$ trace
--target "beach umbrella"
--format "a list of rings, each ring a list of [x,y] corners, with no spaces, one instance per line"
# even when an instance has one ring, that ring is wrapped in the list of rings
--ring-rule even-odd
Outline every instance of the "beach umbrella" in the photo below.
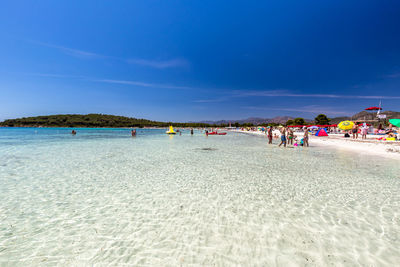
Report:
[[[383,109],[379,106],[380,107],[373,106],[371,107],[369,107],[364,110],[371,111],[377,111],[376,115],[377,117],[380,111],[381,110]]]
[[[352,121],[343,121],[338,124],[338,128],[342,130],[349,130],[353,128],[354,124]]]
[[[400,119],[390,119],[389,122],[393,125],[400,128]]]
[[[375,107],[369,107],[364,110],[373,111],[382,110],[382,108],[374,106]]]

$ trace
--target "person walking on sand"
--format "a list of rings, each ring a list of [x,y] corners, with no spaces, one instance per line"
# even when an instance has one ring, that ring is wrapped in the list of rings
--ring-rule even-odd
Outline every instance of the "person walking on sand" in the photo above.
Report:
[[[285,148],[286,146],[286,131],[285,127],[282,127],[281,132],[281,144],[280,142],[279,147],[283,144]]]
[[[309,141],[308,143],[309,135],[308,128],[306,127],[304,127],[304,131],[303,142],[303,146],[305,147],[309,147]]]
[[[355,123],[352,130],[353,138],[354,139],[358,139],[358,125]]]
[[[270,125],[267,131],[268,139],[268,144],[272,144],[273,133],[273,129]]]

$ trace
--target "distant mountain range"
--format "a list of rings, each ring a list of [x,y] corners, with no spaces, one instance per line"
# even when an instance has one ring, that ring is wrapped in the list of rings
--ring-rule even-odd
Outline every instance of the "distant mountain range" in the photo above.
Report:
[[[284,124],[289,120],[293,120],[295,117],[287,116],[276,116],[278,117],[269,118],[251,117],[246,119],[230,120],[208,121],[201,121],[197,123],[212,124],[210,125],[217,124],[215,125],[224,124],[229,124],[229,123],[233,124],[237,122],[240,124],[249,123],[256,125],[264,124],[269,123],[273,123]],[[362,111],[352,116],[345,116],[329,118],[331,119],[330,123],[335,124],[345,120],[372,120],[376,118],[376,112]],[[387,119],[400,118],[400,112],[392,111],[384,111],[379,114],[385,114],[387,117]],[[314,123],[314,120],[310,119],[305,119],[306,122],[310,124]]]
[[[209,121],[201,121],[197,123],[201,123],[208,124],[214,125],[214,124],[218,125],[222,124],[226,124],[228,125],[229,123],[233,124],[237,122],[237,123],[242,124],[247,123],[251,123],[255,125],[257,125],[269,123],[276,123],[281,124],[285,123],[289,120],[293,120],[294,118],[295,117],[285,116],[276,116],[278,117],[268,118],[252,117],[245,119],[233,120],[229,120]],[[307,120],[306,118],[306,121],[311,123],[313,121],[311,120]]]

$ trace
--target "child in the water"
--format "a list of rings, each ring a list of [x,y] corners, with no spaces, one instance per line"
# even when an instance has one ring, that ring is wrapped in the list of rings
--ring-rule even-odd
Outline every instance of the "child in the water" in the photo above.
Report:
[[[301,138],[300,143],[299,145],[302,146],[304,145],[304,138]]]
[[[300,144],[297,143],[298,139],[296,135],[294,135],[293,138],[294,144],[292,145],[296,147]]]

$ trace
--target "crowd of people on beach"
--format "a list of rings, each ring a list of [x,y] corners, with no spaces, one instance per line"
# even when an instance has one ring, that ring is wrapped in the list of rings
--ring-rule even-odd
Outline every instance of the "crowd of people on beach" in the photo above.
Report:
[[[303,146],[308,147],[309,145],[309,130],[305,125],[302,129],[303,133],[303,137],[299,137],[294,133],[293,129],[284,127],[285,126],[280,126],[275,128],[271,126],[267,126],[265,130],[263,129],[268,138],[268,144],[272,144],[273,143],[273,139],[280,139],[279,147],[284,146],[290,145],[295,147],[299,146]]]
[[[357,140],[361,134],[361,140],[366,140],[368,134],[383,135],[385,139],[386,138],[393,138],[396,140],[400,140],[400,133],[395,131],[392,124],[389,124],[387,128],[384,128],[381,122],[375,130],[372,126],[364,122],[363,124],[359,124],[355,123],[352,129],[344,133],[344,137],[348,138],[352,137],[350,138]]]
[[[280,127],[279,131],[280,133],[280,137],[281,143],[277,146],[281,147],[283,145],[285,148],[287,145],[291,145],[295,147],[300,146],[308,147],[309,145],[309,141],[308,143],[309,137],[309,132],[307,127],[302,128],[304,135],[303,133],[303,137],[299,140],[298,136],[294,134],[294,132],[292,129],[284,127]],[[268,141],[269,144],[272,144],[272,137],[273,139],[272,132],[273,132],[272,127],[269,127],[267,131]]]
[[[337,136],[344,133],[344,137],[357,141],[361,135],[361,140],[365,140],[367,139],[370,141],[374,140],[381,141],[400,141],[400,130],[391,124],[390,122],[386,128],[380,123],[375,129],[372,125],[365,122],[356,122],[348,129],[344,130],[338,127],[338,125],[330,125],[318,126],[314,125],[310,126],[264,126],[241,128],[241,131],[246,131],[264,133],[268,136],[268,144],[272,144],[273,139],[280,139],[279,146],[285,146],[289,145],[298,146],[308,146],[309,136],[313,135],[317,136],[317,132],[324,130],[324,136],[332,135]],[[304,137],[299,139],[294,133],[298,133]]]

